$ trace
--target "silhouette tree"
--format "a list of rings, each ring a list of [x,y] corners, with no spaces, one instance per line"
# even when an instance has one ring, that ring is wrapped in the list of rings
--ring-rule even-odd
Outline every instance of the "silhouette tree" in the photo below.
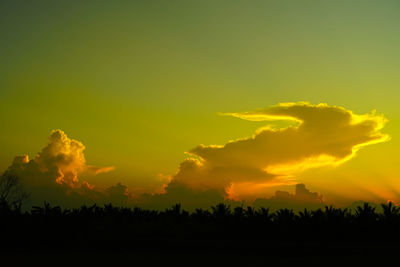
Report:
[[[299,212],[298,220],[301,222],[306,223],[306,222],[310,222],[312,219],[312,212],[308,210],[305,208],[304,210]]]
[[[0,204],[3,209],[6,207],[16,210],[20,210],[21,206],[22,206],[23,202],[29,198],[29,194],[24,191],[18,176],[6,173],[4,173],[0,178]]]
[[[296,217],[296,215],[293,210],[285,208],[286,209],[280,209],[274,213],[274,222],[284,225],[293,223]]]
[[[251,218],[255,217],[256,213],[255,209],[253,207],[249,206],[248,206],[245,212],[245,214],[247,218]]]
[[[356,219],[358,222],[368,224],[375,222],[377,219],[377,215],[375,211],[376,208],[371,206],[369,203],[366,202],[362,205],[364,206],[358,206],[355,211]]]
[[[45,217],[60,217],[64,215],[64,216],[70,213],[71,212],[67,209],[62,210],[62,208],[58,206],[51,207],[50,203],[46,202],[45,201],[43,207],[35,206],[32,207],[32,212],[31,210],[32,215],[40,216]]]
[[[229,217],[231,214],[231,210],[230,205],[224,204],[225,203],[220,203],[215,206],[211,207],[212,211],[213,214],[215,218],[220,219]]]
[[[273,215],[270,211],[270,209],[268,208],[261,207],[257,212],[257,216],[259,216],[263,222],[267,223],[271,222],[274,216]]]
[[[252,207],[237,206],[232,210],[230,206],[225,203],[218,204],[209,210],[197,209],[190,213],[182,209],[181,205],[177,204],[163,211],[149,210],[137,207],[133,208],[119,207],[108,204],[101,206],[83,206],[70,210],[44,202],[42,206],[33,206],[30,211],[22,212],[15,212],[10,209],[0,212],[0,229],[8,229],[0,234],[0,240],[40,241],[49,242],[68,242],[72,245],[78,242],[85,244],[95,244],[101,241],[117,244],[131,244],[154,240],[177,240],[182,241],[191,240],[195,241],[202,240],[216,241],[221,240],[256,240],[273,244],[281,242],[295,242],[299,243],[320,242],[354,242],[358,243],[385,242],[396,243],[400,236],[400,208],[392,203],[382,204],[382,213],[377,213],[374,207],[367,203],[356,208],[354,214],[345,209],[339,209],[332,206],[327,206],[323,209],[311,210],[305,209],[297,213],[290,209],[280,209],[272,213],[269,208],[261,208],[256,210]],[[6,199],[10,195],[4,194],[2,199]],[[10,183],[9,187],[15,183]]]
[[[386,204],[381,204],[381,206],[383,209],[383,216],[384,220],[390,220],[398,216],[399,214],[399,208],[395,206],[394,206],[392,202],[390,202]]]
[[[238,220],[241,220],[245,215],[245,211],[243,207],[244,206],[237,206],[239,207],[235,207],[233,213],[234,217]]]
[[[165,213],[172,216],[177,216],[181,215],[182,212],[181,205],[182,204],[178,203],[176,204],[170,209],[166,209]]]

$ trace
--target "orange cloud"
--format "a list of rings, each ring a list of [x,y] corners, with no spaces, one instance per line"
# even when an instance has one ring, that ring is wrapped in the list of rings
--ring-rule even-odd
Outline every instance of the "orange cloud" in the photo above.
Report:
[[[114,166],[104,167],[88,166],[86,167],[88,171],[93,173],[96,174],[107,173],[116,169],[115,168]]]
[[[69,138],[61,129],[52,131],[48,141],[44,148],[30,161],[28,155],[17,156],[6,172],[14,174],[20,177],[22,183],[31,194],[33,203],[39,203],[43,201],[50,201],[58,203],[62,203],[67,206],[73,203],[80,205],[84,203],[105,202],[111,202],[123,205],[127,204],[128,199],[132,199],[133,195],[129,192],[126,186],[120,184],[104,189],[99,189],[85,181],[79,181],[80,175],[95,175],[111,171],[115,168],[113,167],[99,167],[87,165],[84,153],[85,147],[81,142]]]
[[[84,153],[85,147],[81,142],[71,139],[61,130],[53,130],[46,145],[32,160],[26,155],[16,157],[7,171],[19,176],[36,202],[59,200],[62,205],[89,203],[103,203],[112,202],[119,205],[133,204],[152,205],[159,207],[179,203],[196,206],[209,205],[224,199],[238,200],[251,199],[262,196],[268,191],[274,191],[271,187],[297,184],[296,174],[306,169],[330,165],[339,165],[355,156],[360,149],[368,145],[388,141],[391,137],[381,132],[386,122],[384,116],[373,113],[358,115],[344,108],[325,104],[314,105],[303,102],[297,103],[284,103],[264,109],[247,112],[223,114],[251,121],[288,121],[290,126],[278,128],[268,125],[259,129],[250,137],[244,138],[221,145],[200,145],[187,152],[188,158],[180,164],[178,172],[172,176],[159,176],[165,183],[156,193],[135,196],[129,192],[125,185],[119,184],[102,190],[79,179],[85,175],[95,175],[111,171],[115,167],[98,167],[87,165]],[[304,195],[318,202],[318,196],[299,186],[299,194],[290,199],[294,201],[300,200]]]
[[[282,120],[293,121],[295,125],[277,129],[268,126],[257,130],[254,136],[230,142],[221,146],[214,146],[200,145],[189,151],[189,158],[181,163],[178,173],[173,177],[173,181],[201,190],[216,189],[226,193],[228,189],[232,192],[232,184],[239,185],[250,184],[254,187],[258,184],[263,186],[281,184],[293,184],[293,174],[309,168],[331,165],[338,165],[354,157],[359,149],[365,146],[387,141],[391,138],[388,135],[380,132],[386,122],[385,117],[374,112],[361,115],[355,114],[350,110],[340,107],[323,104],[314,105],[304,102],[284,103],[264,109],[247,112],[223,114],[251,121],[267,121]]]
[[[55,181],[59,184],[69,185],[70,187],[74,187],[78,185],[78,174],[82,173],[86,171],[90,171],[96,174],[109,171],[114,169],[114,167],[108,167],[104,168],[91,166],[86,165],[86,160],[84,154],[85,146],[80,142],[76,140],[68,138],[68,136],[61,130],[53,130],[50,136],[47,144],[38,154],[33,160],[37,165],[41,172],[53,172],[57,174]]]

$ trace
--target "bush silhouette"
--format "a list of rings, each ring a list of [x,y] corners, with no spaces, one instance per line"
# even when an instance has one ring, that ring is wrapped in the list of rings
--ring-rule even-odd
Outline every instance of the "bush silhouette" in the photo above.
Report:
[[[163,211],[150,210],[137,207],[133,208],[119,207],[109,204],[102,206],[93,205],[89,206],[84,205],[78,208],[66,209],[45,202],[40,206],[33,206],[31,210],[23,212],[19,209],[12,209],[7,205],[0,205],[0,229],[8,229],[0,234],[0,240],[10,242],[28,243],[37,242],[44,244],[58,243],[99,244],[103,242],[116,245],[129,244],[151,240],[259,240],[266,244],[285,242],[364,242],[368,243],[381,242],[387,242],[396,243],[400,236],[400,209],[392,203],[382,204],[383,213],[377,213],[375,208],[368,203],[359,206],[353,211],[327,206],[323,209],[311,210],[305,209],[297,213],[290,209],[280,209],[272,213],[269,208],[238,207],[232,208],[224,202],[211,207],[209,210],[197,209],[192,212],[185,211],[179,203]]]

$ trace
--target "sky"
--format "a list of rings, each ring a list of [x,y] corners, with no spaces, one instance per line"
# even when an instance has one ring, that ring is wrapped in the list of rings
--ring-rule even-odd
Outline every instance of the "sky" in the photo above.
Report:
[[[36,165],[24,174],[39,191],[40,177],[49,175],[49,163],[57,169],[52,187],[41,187],[47,192],[55,189],[51,197],[64,196],[65,192],[53,188],[60,170],[70,174],[62,185],[83,189],[74,179],[87,182],[86,190],[95,186],[103,193],[119,189],[127,196],[139,199],[142,194],[155,194],[160,198],[171,191],[174,184],[182,182],[182,166],[197,159],[213,165],[215,159],[202,150],[214,150],[236,140],[251,139],[267,125],[275,129],[295,129],[302,120],[297,113],[290,113],[289,118],[268,120],[243,118],[240,114],[254,114],[262,110],[261,118],[284,103],[309,102],[295,105],[309,108],[318,113],[324,102],[335,111],[358,115],[371,114],[363,120],[375,122],[384,117],[386,121],[378,131],[381,136],[380,142],[363,147],[352,156],[335,154],[334,158],[312,168],[304,167],[290,174],[290,182],[278,182],[261,188],[238,183],[230,173],[230,178],[192,175],[213,192],[209,195],[184,177],[196,198],[232,198],[237,200],[276,197],[276,191],[286,191],[295,195],[295,184],[305,184],[308,189],[321,195],[326,203],[344,204],[359,200],[400,202],[400,165],[397,155],[400,148],[400,109],[398,105],[400,77],[398,73],[400,66],[400,3],[396,1],[296,1],[14,1],[0,2],[0,122],[0,173],[10,168],[16,156],[26,155],[30,158],[19,158],[24,164],[32,160]],[[321,132],[314,140],[339,140],[354,133],[346,132],[340,133],[329,117],[320,117],[319,126],[336,132],[334,138]],[[38,153],[55,145],[73,158],[70,163],[54,163],[54,154]],[[310,146],[297,147],[286,143],[276,147],[301,151],[314,145],[310,139]],[[217,179],[225,179],[226,185],[223,190],[210,184]],[[376,133],[376,126],[359,135],[370,137]],[[78,150],[65,152],[72,142]],[[352,148],[366,140],[347,144]],[[352,125],[346,118],[342,122]]]

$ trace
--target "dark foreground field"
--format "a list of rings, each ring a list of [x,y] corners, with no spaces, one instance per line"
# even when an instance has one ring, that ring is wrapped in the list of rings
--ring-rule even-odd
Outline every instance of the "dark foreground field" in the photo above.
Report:
[[[277,244],[269,245],[251,241],[243,243],[227,242],[186,242],[172,243],[168,241],[152,241],[124,247],[119,246],[114,247],[109,244],[100,244],[90,247],[45,246],[33,248],[24,248],[4,249],[1,254],[1,262],[9,264],[4,266],[129,266],[266,266],[399,266],[399,246],[383,244],[329,244]]]
[[[46,204],[42,207],[34,207],[29,213],[3,206],[0,210],[0,266],[174,266],[400,266],[400,213],[398,208],[390,203],[382,205],[383,212],[378,213],[368,204],[358,207],[354,212],[328,207],[322,210],[294,212],[288,209],[271,212],[267,209],[258,209],[238,207],[232,210],[228,205],[220,204],[208,210],[185,211],[178,205],[161,212],[151,210],[120,208],[109,205],[102,207],[93,206],[70,210],[66,210]]]

